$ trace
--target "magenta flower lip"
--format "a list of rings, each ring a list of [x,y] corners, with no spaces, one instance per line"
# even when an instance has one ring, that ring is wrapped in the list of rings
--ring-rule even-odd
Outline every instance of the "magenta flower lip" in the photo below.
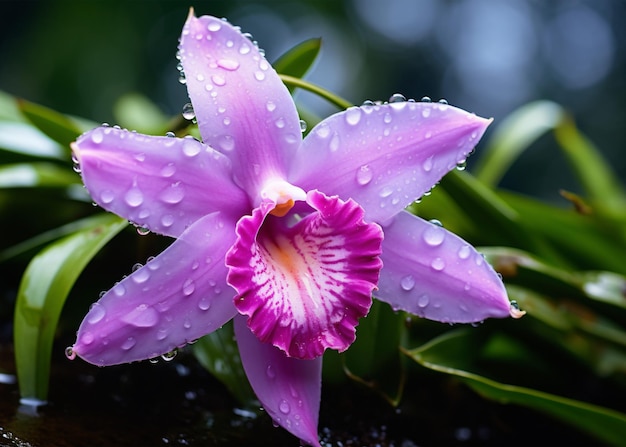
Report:
[[[405,212],[404,208],[425,193],[471,152],[491,121],[446,104],[406,101],[353,107],[322,120],[303,140],[295,104],[279,77],[252,41],[227,22],[207,15],[196,19],[192,12],[184,26],[178,51],[202,139],[148,136],[112,127],[99,127],[82,135],[72,146],[85,185],[97,204],[150,231],[176,238],[168,249],[115,285],[92,306],[81,325],[71,353],[99,366],[110,365],[158,357],[214,331],[233,318],[243,367],[262,405],[276,422],[306,443],[318,446],[317,426],[320,398],[322,353],[327,349],[346,350],[354,340],[357,322],[368,313],[373,296],[398,309],[438,321],[466,323],[513,314],[500,277],[473,247],[445,229]]]

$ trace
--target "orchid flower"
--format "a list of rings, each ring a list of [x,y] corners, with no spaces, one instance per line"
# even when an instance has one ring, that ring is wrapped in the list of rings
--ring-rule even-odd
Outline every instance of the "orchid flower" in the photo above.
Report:
[[[258,398],[274,421],[308,444],[319,445],[317,429],[321,389],[322,353],[327,349],[346,350],[354,340],[357,322],[368,313],[373,295],[396,309],[438,321],[463,323],[514,315],[500,278],[472,246],[445,229],[411,214],[403,209],[424,194],[473,150],[490,121],[446,104],[405,101],[351,107],[318,123],[303,140],[295,104],[280,78],[253,42],[227,21],[208,16],[197,18],[191,12],[184,26],[178,50],[202,140],[190,137],[148,136],[113,127],[101,126],[80,136],[72,145],[86,187],[98,205],[152,231],[176,239],[166,250],[111,288],[88,312],[68,353],[100,366],[156,358],[216,330],[232,318],[243,367]]]

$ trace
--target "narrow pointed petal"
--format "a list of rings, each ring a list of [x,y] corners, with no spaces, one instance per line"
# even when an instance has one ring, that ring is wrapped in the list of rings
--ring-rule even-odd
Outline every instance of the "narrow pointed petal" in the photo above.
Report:
[[[232,300],[234,292],[225,282],[226,272],[223,256],[234,240],[233,222],[225,222],[218,212],[199,220],[161,254],[117,284],[93,305],[79,328],[76,342],[72,349],[74,353],[91,363],[102,366],[147,359],[159,356],[215,330],[233,317],[236,312]]]
[[[382,255],[384,266],[381,272],[378,291],[374,293],[377,298],[388,303],[395,309],[400,309],[428,319],[450,323],[462,323],[479,322],[491,317],[502,318],[510,315],[511,309],[503,283],[495,271],[473,247],[457,236],[441,227],[414,216],[406,212],[401,212],[384,228],[385,236]]]
[[[321,395],[322,356],[308,361],[287,357],[282,351],[268,343],[262,343],[250,331],[246,325],[245,317],[239,315],[234,318],[235,332],[244,369],[253,389],[264,408],[275,422],[303,441],[313,446],[319,446],[317,427]]]
[[[380,257],[382,231],[378,225],[363,223],[363,210],[353,201],[344,202],[335,197],[329,198],[316,191],[308,193],[307,203],[315,210],[290,227],[285,226],[285,218],[267,217],[268,209],[258,208],[248,217],[241,219],[237,226],[237,241],[225,260],[229,268],[228,281],[237,291],[235,305],[240,313],[248,316],[248,326],[261,341],[271,343],[291,356],[304,359],[320,356],[326,348],[346,350],[355,338],[355,328],[360,318],[368,313],[371,303],[371,294],[376,285],[381,266]]]
[[[400,102],[383,105],[354,107],[325,119],[308,134],[298,152],[288,179],[306,190],[318,188],[328,194],[337,195],[345,199],[351,197],[365,209],[367,220],[383,222],[429,191],[444,175],[467,157],[482,135],[490,121],[451,106],[437,103]]]
[[[248,207],[248,199],[244,192],[232,182],[231,163],[227,157],[192,138],[153,137],[110,127],[99,127],[84,134],[72,145],[74,156],[78,159],[84,184],[95,202],[104,208],[156,233],[178,237],[192,224],[205,215],[217,211],[239,217]]]
[[[260,185],[270,176],[284,177],[286,167],[301,142],[301,134],[297,112],[291,96],[275,71],[253,43],[238,30],[227,22],[210,16],[195,17],[190,15],[183,29],[179,51],[188,89],[203,140],[208,144],[228,155],[233,161],[236,181],[253,194],[260,189]]]

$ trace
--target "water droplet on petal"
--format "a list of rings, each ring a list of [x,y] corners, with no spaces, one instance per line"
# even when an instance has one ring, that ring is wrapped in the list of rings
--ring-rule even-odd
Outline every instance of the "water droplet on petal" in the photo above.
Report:
[[[80,339],[83,344],[88,345],[92,344],[95,338],[92,332],[87,331],[83,333],[81,339]]]
[[[379,195],[381,198],[385,198],[390,196],[393,192],[393,188],[392,187],[387,185],[388,186],[385,186],[380,190]]]
[[[184,154],[190,157],[193,157],[200,153],[202,148],[201,143],[196,140],[192,137],[185,137],[183,144],[182,150]]]
[[[442,271],[445,267],[445,261],[441,258],[437,257],[431,262],[431,266],[433,270],[438,271]]]
[[[174,222],[174,218],[171,214],[167,214],[167,215],[162,216],[161,220],[161,224],[165,227],[170,227]]]
[[[273,101],[269,100],[271,101],[267,101],[266,106],[267,111],[272,112],[276,109],[276,105]]]
[[[95,129],[91,135],[91,138],[92,142],[96,144],[100,144],[103,140],[104,136],[102,132],[100,130],[96,129],[96,131]]]
[[[429,108],[424,108],[422,111],[422,115],[424,118],[428,118],[429,117],[431,113],[431,109]]]
[[[279,405],[279,409],[281,413],[285,414],[285,415],[289,413],[291,409],[289,404],[286,400],[282,400]]]
[[[280,129],[284,128],[285,126],[285,120],[282,118],[280,118],[275,121],[275,123],[276,127]]]
[[[432,170],[433,166],[433,157],[431,156],[424,161],[422,166],[425,172],[428,172]]]
[[[329,136],[330,132],[330,128],[326,123],[322,123],[321,125],[316,127],[315,132],[320,138],[326,138]]]
[[[181,202],[184,197],[185,193],[184,188],[180,184],[180,182],[176,182],[164,191],[160,196],[163,201],[167,203],[174,204]]]
[[[428,306],[430,300],[429,299],[428,295],[424,294],[418,298],[418,303],[417,303],[419,307],[424,308]]]
[[[195,284],[193,280],[191,279],[187,279],[184,283],[182,289],[184,295],[187,296],[192,295],[195,290]]]
[[[233,150],[235,146],[235,142],[234,138],[230,135],[222,135],[219,139],[218,143],[221,149],[225,151],[231,151]]]
[[[360,108],[356,107],[352,107],[348,109],[347,109],[345,113],[345,119],[348,124],[352,125],[356,125],[360,121],[362,112]]]
[[[145,236],[149,234],[150,232],[149,228],[140,226],[138,226],[140,225],[136,226],[136,230],[139,236]]]
[[[103,319],[106,314],[105,307],[98,303],[93,303],[86,317],[87,322],[91,324],[97,323]]]
[[[338,150],[340,143],[340,139],[338,134],[336,132],[331,139],[329,146],[330,150],[334,152]]]
[[[70,360],[74,360],[76,357],[76,353],[73,351],[73,347],[72,346],[68,346],[70,347],[65,348],[65,353],[66,357]]]
[[[132,207],[137,207],[142,204],[144,199],[143,194],[138,188],[137,186],[133,186],[131,189],[126,192],[125,196],[125,200],[128,205]]]
[[[212,32],[215,32],[220,30],[221,28],[221,24],[218,22],[212,22],[208,24],[207,29]]]
[[[373,177],[373,173],[371,169],[368,165],[364,165],[357,169],[356,176],[356,180],[358,184],[363,186],[366,185],[371,182],[371,181]]]
[[[190,319],[186,317],[183,323],[183,327],[186,329],[190,329],[192,325]]]
[[[432,102],[432,99],[430,97],[426,96],[422,97],[420,101],[422,102],[426,102],[428,103]]]
[[[391,103],[406,102],[406,97],[403,95],[399,93],[395,93],[390,97],[388,102]]]
[[[164,361],[169,362],[173,360],[176,356],[177,354],[177,350],[175,349],[173,350],[168,352],[161,355],[161,357]]]
[[[100,199],[102,203],[107,204],[111,203],[114,199],[115,196],[112,190],[103,190],[100,194]]]
[[[195,113],[193,107],[191,103],[186,103],[183,107],[182,111],[182,115],[184,119],[189,120],[193,120],[195,117]]]
[[[215,74],[211,76],[211,79],[214,85],[219,86],[223,86],[226,84],[226,80],[223,76]]]
[[[406,291],[409,291],[413,289],[415,285],[415,280],[412,275],[408,275],[404,277],[401,280],[400,284],[402,289]]]
[[[123,296],[126,292],[125,286],[123,284],[119,283],[117,283],[112,289],[113,293],[117,296]]]
[[[129,350],[135,346],[136,342],[136,340],[132,337],[128,337],[121,346],[122,349],[125,350]]]
[[[229,71],[233,71],[238,69],[240,65],[238,61],[230,59],[220,59],[217,61],[217,65],[222,68]]]
[[[255,79],[259,81],[263,81],[265,78],[265,73],[264,73],[261,71],[256,71],[254,75]]]
[[[158,321],[159,317],[157,312],[154,308],[149,306],[145,304],[140,304],[134,309],[130,312],[122,316],[121,320],[136,327],[153,327]]]
[[[469,246],[467,245],[463,245],[458,251],[458,257],[463,260],[468,259],[471,253],[471,250]]]
[[[445,237],[445,231],[441,227],[436,225],[432,225],[425,230],[423,234],[423,238],[424,242],[429,245],[434,247],[440,245],[443,241]]]
[[[301,119],[299,123],[300,125],[300,129],[303,134],[307,129],[307,125],[306,121],[302,120]]]
[[[211,306],[211,302],[208,298],[204,297],[198,303],[198,308],[203,311],[204,311],[208,310]]]

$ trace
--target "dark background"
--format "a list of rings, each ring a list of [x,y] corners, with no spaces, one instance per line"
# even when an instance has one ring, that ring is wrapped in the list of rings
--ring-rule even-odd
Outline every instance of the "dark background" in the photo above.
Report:
[[[185,88],[178,83],[175,56],[177,40],[191,5],[199,15],[223,16],[254,36],[271,61],[299,42],[312,37],[323,38],[322,54],[308,78],[359,105],[365,99],[385,99],[397,91],[414,98],[446,98],[450,103],[495,120],[494,126],[516,107],[533,100],[550,98],[570,110],[583,132],[595,142],[623,179],[626,174],[623,152],[626,136],[624,128],[626,91],[626,3],[618,0],[569,1],[513,0],[405,0],[229,1],[27,0],[12,1],[0,0],[0,89],[70,114],[86,117],[99,122],[115,122],[112,112],[115,101],[124,93],[139,92],[157,103],[167,114],[178,114],[187,100]],[[550,135],[545,137],[524,154],[503,181],[503,186],[558,202],[558,189],[580,190]],[[323,116],[335,111],[331,106],[303,92],[298,99]]]

